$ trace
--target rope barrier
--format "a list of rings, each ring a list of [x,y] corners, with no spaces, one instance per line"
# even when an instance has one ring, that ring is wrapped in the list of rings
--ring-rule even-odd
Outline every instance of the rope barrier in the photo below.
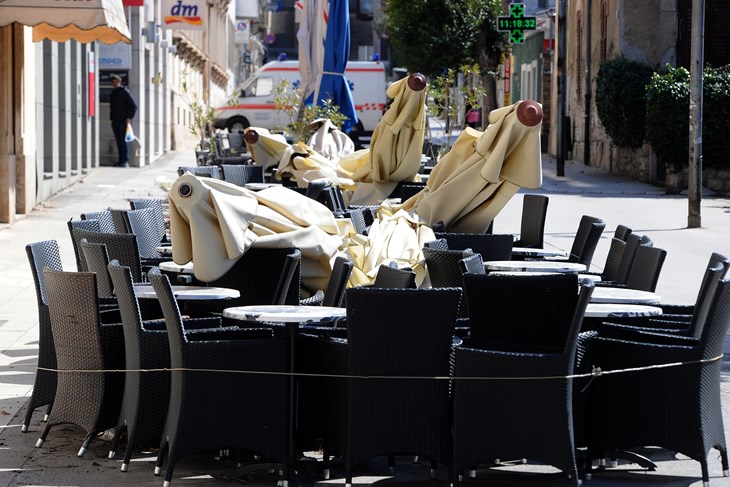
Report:
[[[259,371],[246,370],[178,368],[130,369],[57,369],[38,366],[37,370],[61,373],[102,373],[139,372],[143,373],[158,372],[205,372],[281,376],[328,378],[370,380],[376,379],[413,380],[544,380],[561,380],[585,378],[590,377],[591,381],[595,378],[607,375],[635,372],[715,362],[723,358],[722,354],[712,358],[681,362],[677,362],[611,370],[604,370],[594,365],[592,371],[588,373],[551,376],[472,376],[468,377],[454,376],[432,376],[362,375],[330,374],[295,372]]]

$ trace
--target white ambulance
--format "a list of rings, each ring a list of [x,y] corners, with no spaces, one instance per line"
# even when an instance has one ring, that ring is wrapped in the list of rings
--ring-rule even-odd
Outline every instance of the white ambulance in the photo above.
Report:
[[[300,75],[298,61],[291,61],[272,61],[260,67],[252,76],[247,79],[238,91],[238,97],[233,99],[238,103],[216,107],[216,115],[215,126],[222,129],[226,127],[229,131],[242,130],[250,126],[272,129],[282,129],[290,123],[286,112],[275,110],[274,87],[284,78],[297,88],[300,82]],[[381,118],[386,105],[386,85],[384,65],[379,62],[361,61],[347,61],[346,77],[350,85],[359,122],[355,130],[359,132],[371,132]]]

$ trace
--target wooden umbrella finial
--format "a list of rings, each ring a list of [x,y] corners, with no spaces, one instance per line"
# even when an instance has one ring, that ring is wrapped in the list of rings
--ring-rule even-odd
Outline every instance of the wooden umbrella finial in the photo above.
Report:
[[[249,130],[245,133],[244,137],[245,141],[250,144],[255,144],[259,139],[259,134],[254,130]]]
[[[517,119],[524,125],[530,127],[535,126],[541,122],[543,118],[543,111],[539,103],[532,100],[523,100],[517,108]]]
[[[412,73],[408,78],[407,82],[410,89],[414,91],[419,91],[423,90],[426,86],[426,79],[424,75],[420,73]]]

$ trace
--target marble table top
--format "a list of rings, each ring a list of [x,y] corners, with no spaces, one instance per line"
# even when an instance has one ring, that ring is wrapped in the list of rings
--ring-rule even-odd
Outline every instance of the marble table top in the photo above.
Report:
[[[182,265],[178,264],[173,261],[164,261],[166,262],[161,262],[158,266],[160,270],[169,272],[187,274],[193,274],[193,263],[191,262]]]
[[[204,300],[227,299],[236,298],[240,297],[240,292],[235,289],[216,287],[194,286],[186,286],[174,285],[172,288],[173,294],[177,300]],[[135,285],[134,290],[137,298],[146,299],[150,299],[157,298],[154,288],[150,285]]]
[[[658,316],[662,314],[661,308],[653,306],[634,304],[602,303],[588,303],[584,317],[589,318],[632,317],[653,316]]]
[[[252,305],[227,308],[223,310],[223,316],[232,319],[266,322],[301,323],[331,322],[346,317],[346,309],[337,307],[313,306],[279,305]]]
[[[537,248],[513,247],[512,250],[512,254],[521,257],[567,257],[568,253],[565,251],[557,249]]]
[[[656,293],[627,288],[605,287],[596,287],[593,291],[591,299],[592,303],[609,303],[632,304],[639,304],[650,305],[660,303],[661,297]]]
[[[542,261],[487,261],[483,263],[487,271],[508,271],[531,272],[581,272],[587,270],[584,264],[568,262]]]

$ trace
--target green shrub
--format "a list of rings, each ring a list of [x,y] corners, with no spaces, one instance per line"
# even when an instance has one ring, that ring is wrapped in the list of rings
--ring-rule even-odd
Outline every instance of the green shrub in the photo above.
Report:
[[[664,74],[655,73],[647,90],[647,137],[659,159],[675,170],[689,165],[689,113],[690,75],[686,69],[668,67]],[[714,69],[709,67],[705,68],[703,80],[703,102],[702,147],[704,167],[730,167],[730,127],[727,122],[730,118],[730,66]]]
[[[620,147],[636,148],[642,146],[644,140],[646,121],[646,86],[651,80],[653,71],[652,67],[623,57],[619,57],[605,62],[600,65],[596,80],[596,104],[598,115],[607,133],[615,144]]]
[[[718,69],[706,68],[704,73],[703,88],[703,166],[730,167],[730,126],[728,122],[730,118],[730,65]]]
[[[675,68],[667,65],[665,73],[654,73],[647,89],[646,100],[646,135],[647,139],[656,153],[659,160],[676,170],[688,164],[689,150],[688,142],[689,134],[689,71],[681,67]]]

